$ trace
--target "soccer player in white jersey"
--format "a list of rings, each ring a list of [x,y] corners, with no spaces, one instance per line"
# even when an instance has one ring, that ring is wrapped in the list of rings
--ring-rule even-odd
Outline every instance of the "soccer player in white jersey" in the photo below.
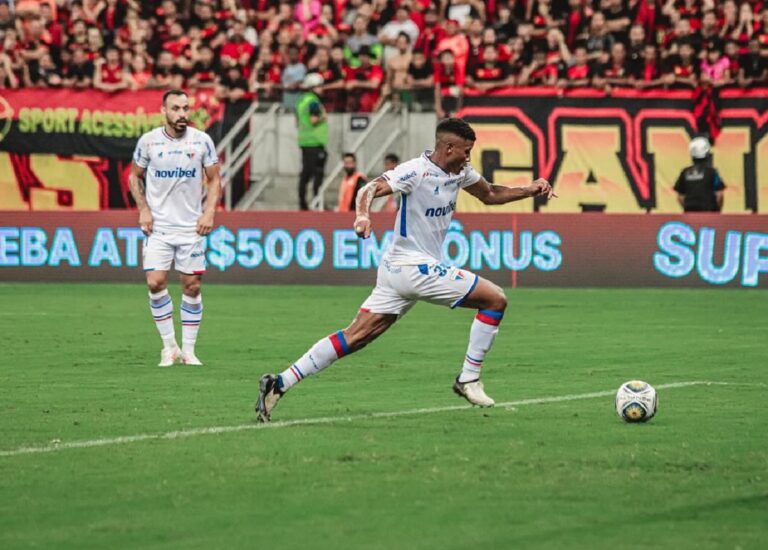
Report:
[[[143,266],[149,290],[150,309],[163,343],[159,367],[169,367],[179,360],[188,365],[203,365],[195,354],[195,345],[202,316],[201,278],[206,268],[204,250],[205,237],[213,229],[215,209],[220,196],[221,184],[217,155],[212,139],[204,132],[188,126],[190,105],[186,92],[170,89],[163,96],[162,112],[165,118],[165,125],[141,135],[135,150],[129,184],[139,211],[139,223],[146,236],[143,248]],[[180,309],[182,328],[182,348],[178,346],[175,335],[172,300],[167,288],[167,277],[173,262],[180,275],[183,294]],[[207,181],[207,198],[203,209],[203,172]]]
[[[453,386],[454,391],[474,405],[489,407],[495,403],[485,392],[480,377],[483,362],[495,339],[507,305],[504,291],[494,284],[466,270],[441,264],[442,246],[456,205],[458,193],[462,189],[489,205],[502,204],[531,197],[543,196],[549,198],[556,196],[547,180],[539,179],[525,187],[509,187],[489,183],[469,165],[470,153],[475,141],[475,134],[470,125],[460,119],[448,118],[437,125],[435,149],[400,165],[368,183],[357,194],[357,215],[354,225],[357,236],[368,238],[373,230],[368,211],[374,198],[400,192],[402,197],[394,228],[394,238],[379,266],[376,286],[363,304],[350,326],[318,341],[301,357],[279,375],[267,374],[261,377],[256,412],[260,421],[268,422],[279,399],[293,386],[308,376],[318,373],[338,359],[361,349],[388,329],[419,300],[452,308],[465,307],[478,310],[470,330],[467,352],[460,372]]]

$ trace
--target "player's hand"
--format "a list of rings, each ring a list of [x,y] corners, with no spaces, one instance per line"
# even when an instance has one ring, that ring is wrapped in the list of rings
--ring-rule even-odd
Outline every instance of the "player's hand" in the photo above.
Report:
[[[358,237],[365,239],[369,237],[371,233],[372,229],[372,224],[369,218],[365,216],[358,216],[354,223],[354,229]]]
[[[546,179],[538,178],[533,182],[532,187],[533,197],[544,196],[548,199],[555,197],[556,198],[558,197],[552,188],[550,183]]]
[[[153,217],[149,209],[148,208],[140,210],[139,218],[139,224],[142,231],[147,237],[152,233],[153,227]]]
[[[198,220],[197,225],[197,233],[202,236],[206,236],[212,231],[214,223],[214,216],[213,212],[204,213]]]

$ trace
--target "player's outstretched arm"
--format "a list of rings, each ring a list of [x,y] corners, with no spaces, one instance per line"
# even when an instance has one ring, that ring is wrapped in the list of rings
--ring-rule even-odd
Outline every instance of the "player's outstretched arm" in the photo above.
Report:
[[[533,197],[543,196],[549,198],[557,197],[548,181],[542,178],[537,179],[529,185],[518,187],[512,187],[501,185],[493,184],[482,178],[476,183],[463,189],[487,205],[498,205]]]
[[[370,217],[370,207],[373,200],[379,197],[389,195],[394,192],[388,182],[381,177],[378,177],[367,184],[358,191],[356,198],[356,218],[354,224],[354,228],[357,235],[362,238],[367,238],[371,235],[372,227]]]
[[[220,168],[218,163],[204,168],[208,189],[205,207],[203,213],[199,219],[197,225],[197,232],[202,236],[208,235],[213,230],[215,211],[220,199],[222,187],[221,183]]]
[[[145,197],[143,183],[146,169],[133,162],[129,178],[129,187],[139,212],[139,224],[143,232],[147,235],[151,234],[153,226],[153,218]]]

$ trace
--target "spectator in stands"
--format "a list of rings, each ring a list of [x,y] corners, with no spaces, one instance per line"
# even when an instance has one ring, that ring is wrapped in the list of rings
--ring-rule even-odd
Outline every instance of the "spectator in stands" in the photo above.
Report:
[[[381,88],[384,78],[384,74],[380,66],[372,64],[372,54],[368,46],[361,46],[357,54],[361,65],[355,68],[347,68],[346,80],[347,100],[347,111],[352,112],[372,112],[379,99]]]
[[[514,18],[511,10],[509,4],[502,3],[498,8],[497,17],[492,28],[495,30],[499,40],[500,41],[505,43],[516,35],[517,23]]]
[[[738,81],[738,85],[743,88],[752,88],[763,85],[768,84],[768,58],[761,55],[761,49],[759,39],[753,36],[749,43],[749,51],[739,62]]]
[[[401,94],[406,88],[406,82],[409,68],[412,60],[411,41],[408,34],[401,33],[396,42],[397,53],[389,56],[386,66],[385,77],[385,83],[382,89],[382,94],[379,101],[379,105],[384,101],[390,98],[396,103],[400,104]]]
[[[465,35],[460,32],[458,21],[451,19],[446,24],[444,37],[438,42],[436,50],[441,57],[443,51],[449,50],[452,54],[456,72],[463,84],[469,53],[469,43]]]
[[[466,86],[484,92],[490,91],[507,86],[512,86],[515,82],[514,76],[510,75],[509,65],[498,61],[498,54],[496,46],[492,44],[488,44],[483,48],[482,63],[470,67],[466,79]]]
[[[692,89],[698,85],[699,64],[695,62],[693,46],[688,42],[684,42],[680,45],[678,55],[672,56],[669,61],[669,68],[663,78],[664,84],[669,87],[677,89],[684,88]]]
[[[630,28],[629,35],[629,41],[627,45],[627,65],[629,70],[632,74],[636,73],[640,66],[643,65],[644,59],[644,50],[645,46],[648,42],[646,39],[645,30],[641,25],[635,24]]]
[[[545,49],[540,48],[535,50],[530,64],[523,68],[520,74],[519,80],[519,84],[523,86],[553,86],[557,84],[558,69],[556,64],[548,63],[547,58],[547,53]]]
[[[595,60],[601,63],[605,63],[608,57],[607,52],[609,52],[615,40],[609,32],[605,22],[605,15],[601,12],[595,12],[590,20],[589,33],[586,44],[588,53],[590,60]]]
[[[113,46],[109,46],[105,52],[105,57],[96,61],[94,65],[94,88],[107,92],[114,92],[130,88],[130,80],[121,62],[119,52],[117,48]]]
[[[437,50],[437,45],[445,35],[445,31],[439,21],[438,12],[437,8],[431,3],[424,13],[424,26],[414,46],[414,51],[422,51],[427,59],[432,59],[433,55]]]
[[[623,0],[606,0],[607,7],[603,13],[605,20],[605,26],[613,37],[614,41],[618,41],[626,43],[628,38],[628,33],[631,22],[630,13]]]
[[[373,47],[378,46],[378,39],[372,34],[368,33],[368,21],[363,15],[358,15],[354,20],[352,28],[352,34],[347,40],[346,45],[348,50],[347,57],[351,65],[356,65],[359,52],[362,47],[369,48],[369,53]]]
[[[383,61],[386,66],[390,57],[397,55],[399,50],[397,42],[401,34],[405,34],[408,39],[409,45],[414,43],[417,39],[419,34],[419,30],[417,26],[410,17],[410,9],[402,3],[396,10],[394,19],[385,24],[378,36],[379,42],[384,46],[383,57]]]
[[[661,68],[658,60],[657,47],[653,44],[646,44],[643,53],[643,58],[642,63],[636,66],[635,71],[633,75],[634,79],[634,85],[636,89],[648,89],[656,87],[661,87],[664,83],[662,76]]]
[[[306,66],[300,61],[300,49],[294,44],[289,44],[287,48],[287,63],[282,72],[281,79],[281,84],[283,92],[282,104],[284,108],[290,111],[294,111],[298,100],[302,94],[301,87],[303,81],[307,74]]]
[[[219,56],[222,66],[227,67],[233,65],[238,65],[242,67],[247,67],[254,52],[254,46],[245,39],[246,26],[244,22],[240,20],[235,20],[229,35],[225,43],[221,47]]]
[[[422,50],[414,50],[412,57],[411,62],[408,68],[404,89],[410,91],[411,106],[420,111],[434,108],[434,70],[430,61]]]
[[[13,13],[10,8],[9,0],[0,0],[0,31],[6,31],[10,29],[15,29],[15,18]]]
[[[706,137],[696,137],[689,143],[689,151],[694,163],[682,171],[675,184],[674,189],[678,195],[678,201],[685,212],[718,212],[722,209],[725,186],[717,170],[711,165],[710,156],[710,144]]]
[[[354,153],[348,152],[343,155],[343,173],[341,181],[336,209],[337,212],[354,212],[356,209],[356,197],[358,192],[367,182],[367,177],[358,170],[356,157]]]
[[[711,48],[706,53],[706,57],[702,60],[700,71],[701,77],[700,84],[714,88],[720,88],[732,83],[730,71],[730,62],[728,58],[722,55],[722,51],[717,48]]]
[[[188,75],[187,84],[190,88],[196,89],[205,88],[214,88],[216,79],[221,70],[214,52],[208,45],[203,44],[194,48],[193,63]]]
[[[72,54],[72,61],[65,71],[65,75],[62,83],[64,87],[80,89],[90,88],[92,84],[94,72],[94,67],[93,62],[89,60],[84,49],[78,47]]]
[[[325,148],[327,144],[328,134],[327,116],[320,99],[321,89],[323,82],[322,77],[316,73],[310,73],[305,78],[302,84],[303,92],[296,105],[296,111],[298,122],[298,142],[302,155],[302,169],[298,185],[299,205],[300,210],[308,210],[309,206],[306,195],[309,181],[313,180],[313,192],[316,197],[323,180],[327,153]]]
[[[130,84],[132,90],[141,90],[146,88],[148,83],[152,76],[152,72],[148,68],[146,60],[143,55],[133,55],[130,65]]]
[[[4,53],[0,53],[0,89],[13,89],[18,88],[19,84],[18,79],[17,79],[11,66],[11,62],[9,56]]]
[[[459,72],[453,52],[448,48],[440,53],[439,62],[435,70],[435,107],[438,119],[441,119],[451,115],[459,110],[463,102],[465,78],[463,71]]]
[[[626,54],[626,48],[622,42],[616,42],[612,45],[610,59],[607,63],[600,65],[596,72],[596,75],[593,81],[594,87],[603,89],[609,95],[614,87],[622,87],[630,84],[630,72],[627,65]]]
[[[183,83],[183,71],[175,65],[172,53],[167,51],[162,51],[157,58],[157,62],[153,69],[151,78],[147,83],[146,88],[181,88]]]
[[[259,52],[257,59],[249,75],[249,90],[261,101],[276,101],[279,97],[278,91],[281,85],[281,69],[280,65],[276,63],[273,54],[268,48],[262,47]]]
[[[345,80],[345,76],[341,68],[331,59],[331,55],[329,49],[325,47],[319,47],[308,64],[308,71],[320,74],[323,79],[324,83],[321,89],[323,102],[327,111],[332,112],[339,112],[343,111],[346,105]]]
[[[560,78],[557,83],[558,88],[562,90],[569,88],[585,88],[591,86],[594,70],[589,60],[586,45],[580,44],[575,47],[572,60],[569,64],[561,69]]]
[[[219,80],[216,93],[219,100],[224,102],[235,103],[245,98],[249,91],[248,81],[244,76],[241,67],[235,64],[230,66],[225,70],[224,74]]]
[[[28,64],[24,65],[24,86],[27,88],[61,88],[61,73],[51,57],[51,54],[46,53],[40,58],[40,62],[35,64]]]

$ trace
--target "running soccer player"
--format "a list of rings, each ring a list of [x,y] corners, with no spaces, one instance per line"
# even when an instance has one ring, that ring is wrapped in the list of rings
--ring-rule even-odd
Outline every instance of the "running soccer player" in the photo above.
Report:
[[[188,126],[190,106],[186,93],[179,90],[169,90],[164,94],[161,111],[165,118],[165,125],[141,135],[136,148],[129,180],[130,189],[139,210],[139,224],[146,237],[143,248],[143,266],[149,290],[149,300],[152,316],[163,342],[159,367],[169,367],[179,360],[188,365],[203,365],[195,354],[195,345],[202,315],[201,279],[206,267],[204,252],[205,237],[213,229],[215,209],[221,193],[221,183],[217,155],[212,139],[204,132]],[[182,345],[181,350],[176,341],[173,317],[173,304],[167,288],[167,277],[173,261],[180,274],[183,295],[180,310],[182,326]],[[208,182],[206,203],[203,210],[203,171]]]
[[[461,307],[478,309],[470,330],[468,347],[462,368],[453,385],[453,390],[472,404],[484,407],[494,406],[494,402],[485,392],[480,377],[483,362],[495,339],[507,305],[505,292],[496,285],[468,271],[443,265],[440,261],[443,243],[455,208],[459,190],[463,189],[488,205],[503,204],[531,197],[556,197],[549,183],[542,178],[523,188],[490,184],[470,166],[469,159],[476,137],[469,124],[458,118],[448,118],[437,125],[435,149],[402,164],[370,182],[358,192],[354,228],[359,237],[368,238],[373,230],[368,210],[374,198],[400,192],[402,197],[394,228],[395,235],[379,266],[376,286],[363,304],[350,326],[316,342],[305,354],[279,375],[267,374],[261,377],[256,410],[258,420],[267,422],[280,398],[298,382],[324,369],[337,360],[359,350],[386,331],[419,300],[452,308]]]

